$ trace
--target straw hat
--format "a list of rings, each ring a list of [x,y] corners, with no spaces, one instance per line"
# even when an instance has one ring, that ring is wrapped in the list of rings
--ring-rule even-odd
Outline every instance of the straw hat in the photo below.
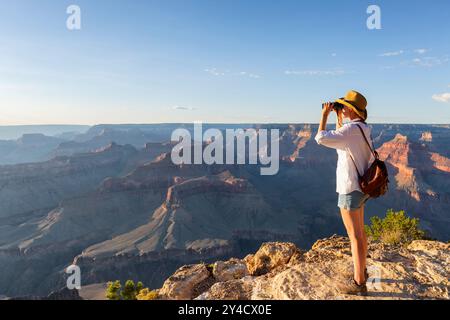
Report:
[[[367,101],[365,97],[361,94],[358,92],[353,90],[348,92],[346,96],[342,98],[336,100],[336,102],[340,103],[350,108],[364,120],[368,119],[367,118],[367,112],[366,108],[367,106]]]

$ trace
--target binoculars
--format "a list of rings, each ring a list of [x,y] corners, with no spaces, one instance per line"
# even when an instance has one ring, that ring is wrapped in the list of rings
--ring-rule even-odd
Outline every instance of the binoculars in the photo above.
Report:
[[[333,102],[332,105],[332,109],[337,112],[342,110],[344,107],[344,105],[340,103],[336,102]],[[325,106],[325,104],[322,104],[322,110]]]

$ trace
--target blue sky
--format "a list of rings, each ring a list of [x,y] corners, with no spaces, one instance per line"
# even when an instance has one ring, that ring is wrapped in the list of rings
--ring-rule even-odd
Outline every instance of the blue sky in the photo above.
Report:
[[[39,0],[6,0],[0,2],[0,125],[23,124],[76,124],[184,122],[198,121],[235,123],[240,122],[319,122],[321,102],[343,96],[349,89],[356,89],[368,97],[369,122],[377,123],[450,123],[450,21],[448,17],[450,2],[446,0],[420,1],[368,1],[358,0],[336,1],[197,0],[163,1],[73,0],[69,1]],[[81,7],[82,30],[70,32],[66,27],[66,9],[72,3]],[[371,3],[381,7],[382,30],[370,30],[366,28],[367,8]]]

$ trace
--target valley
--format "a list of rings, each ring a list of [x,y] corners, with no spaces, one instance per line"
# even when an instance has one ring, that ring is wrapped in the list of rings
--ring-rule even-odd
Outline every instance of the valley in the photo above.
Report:
[[[63,287],[65,282],[64,268],[73,263],[81,267],[82,285],[101,283],[114,279],[132,279],[144,281],[149,287],[159,287],[166,278],[182,265],[244,256],[256,250],[264,241],[288,241],[306,249],[318,239],[344,232],[336,203],[335,180],[337,155],[335,151],[317,145],[313,138],[317,130],[316,124],[245,125],[249,128],[279,129],[279,173],[272,176],[261,176],[259,166],[226,164],[206,165],[174,164],[169,157],[174,144],[169,140],[172,130],[182,127],[192,131],[192,125],[121,125],[95,126],[51,147],[46,160],[0,166],[0,296],[46,295]],[[391,183],[386,197],[368,201],[366,206],[367,220],[372,216],[384,214],[387,209],[404,210],[411,216],[420,218],[422,226],[433,238],[448,241],[450,233],[450,153],[450,126],[373,124],[372,137],[381,158],[387,162]]]

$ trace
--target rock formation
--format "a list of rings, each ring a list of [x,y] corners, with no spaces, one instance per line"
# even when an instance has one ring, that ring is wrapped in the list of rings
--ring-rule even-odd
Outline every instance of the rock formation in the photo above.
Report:
[[[162,288],[157,290],[159,299],[236,300],[244,300],[339,299],[449,299],[450,285],[448,277],[450,273],[450,245],[442,242],[424,241],[415,241],[405,247],[396,247],[375,243],[370,243],[368,263],[369,278],[368,285],[369,292],[367,296],[341,295],[337,288],[339,283],[347,277],[352,276],[352,264],[348,238],[334,236],[333,237],[317,241],[309,252],[303,252],[291,243],[272,242],[263,244],[257,252],[242,259],[232,259],[228,261],[219,261],[211,265],[200,264],[183,266],[164,282]]]
[[[51,292],[48,296],[23,296],[11,298],[5,300],[83,300],[83,299],[79,294],[78,290],[74,289],[71,290],[67,288],[62,288],[62,289],[55,291]]]
[[[82,267],[84,284],[99,283],[113,279],[127,280],[132,276],[152,287],[162,287],[162,281],[182,265],[206,261],[226,260],[233,256],[241,257],[258,249],[263,242],[274,241],[293,242],[297,247],[308,248],[319,238],[344,231],[336,203],[335,183],[337,155],[335,151],[318,145],[312,138],[317,130],[317,124],[267,125],[247,125],[251,127],[280,128],[280,171],[276,176],[262,177],[257,166],[245,165],[173,165],[170,156],[171,144],[166,142],[174,128],[188,126],[172,124],[168,125],[109,125],[92,127],[87,133],[73,136],[66,149],[60,146],[61,155],[87,149],[92,152],[57,157],[40,163],[0,166],[0,295],[45,295],[61,287],[65,281],[64,268],[74,261]],[[447,213],[450,209],[449,127],[428,125],[372,125],[375,144],[386,163],[392,179],[388,195],[370,200],[366,206],[366,217],[383,215],[387,209],[406,210],[407,214],[421,219],[421,225],[437,239],[448,240],[450,218]],[[216,273],[227,279],[231,276],[227,265],[217,265]],[[432,139],[421,139],[424,132],[430,132]],[[234,269],[242,271],[241,264],[235,264]],[[112,138],[120,143],[110,143]]]
[[[383,144],[378,150],[381,159],[387,163],[389,173],[392,178],[390,188],[388,195],[380,199],[379,202],[384,203],[390,203],[392,207],[397,206],[415,215],[421,219],[430,233],[434,236],[439,237],[443,237],[441,226],[449,223],[449,218],[446,213],[450,207],[450,198],[448,192],[450,189],[450,159],[440,153],[434,152],[435,146],[412,139],[405,135],[398,133],[394,139]],[[406,195],[411,201],[400,203],[399,199]],[[440,220],[440,224],[435,222]],[[440,149],[440,152],[445,150]]]
[[[423,132],[421,137],[420,140],[421,141],[428,142],[432,142],[433,138],[433,136],[431,132],[427,131],[425,132]]]
[[[49,160],[48,155],[61,143],[65,141],[61,138],[46,136],[42,134],[25,134],[16,140],[0,140],[0,165],[24,163],[28,163]]]

